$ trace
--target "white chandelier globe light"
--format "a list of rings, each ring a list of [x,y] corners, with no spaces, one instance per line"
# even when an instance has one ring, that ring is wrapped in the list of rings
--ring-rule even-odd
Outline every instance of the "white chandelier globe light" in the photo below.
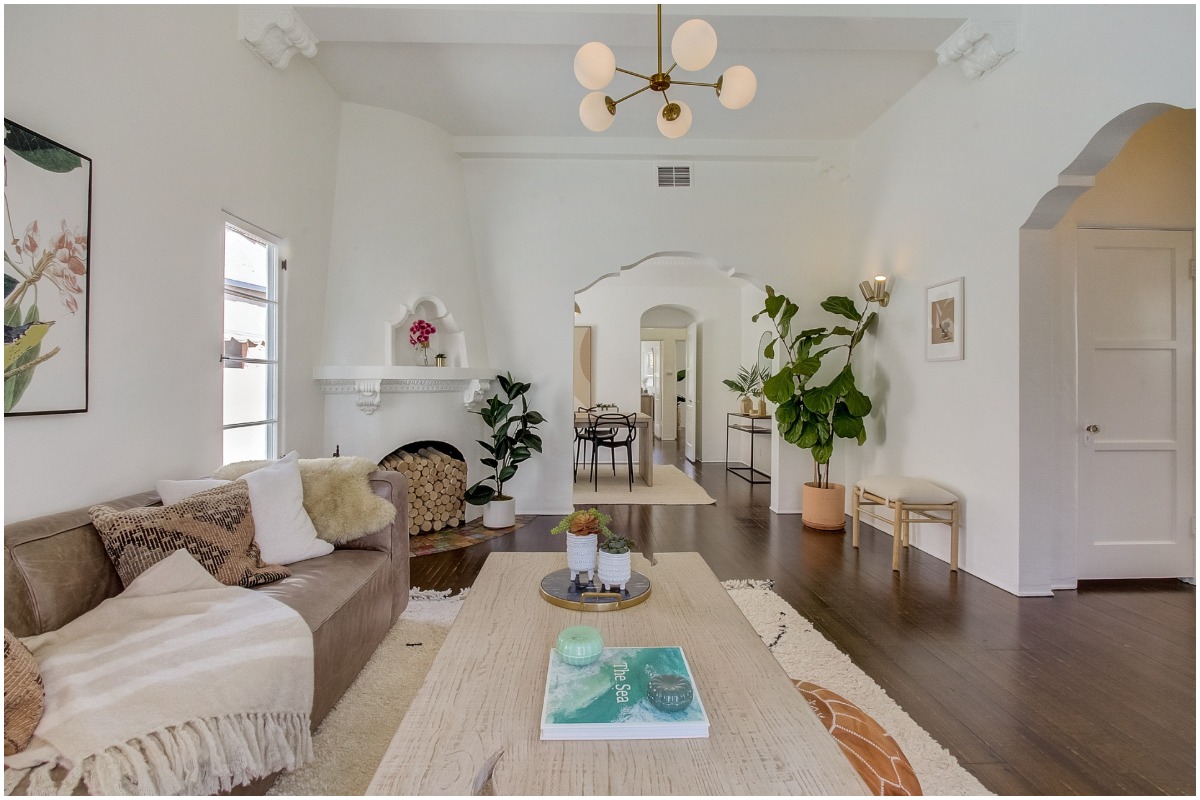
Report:
[[[585,96],[580,105],[579,114],[582,123],[589,130],[595,132],[602,132],[608,129],[613,123],[616,116],[608,111],[605,94],[601,91],[594,91]]]
[[[676,30],[671,43],[671,51],[674,61],[683,69],[689,71],[698,71],[709,65],[715,56],[717,48],[717,35],[712,26],[704,20],[694,18],[684,23]]]
[[[727,108],[734,110],[744,108],[754,99],[757,87],[757,79],[753,72],[745,66],[737,65],[726,70],[722,77],[720,93],[718,98],[720,103]]]
[[[574,70],[577,80],[586,88],[593,90],[600,90],[609,85],[615,75],[616,67],[615,56],[609,46],[597,41],[586,43],[577,52],[574,62]]]
[[[692,123],[692,112],[685,102],[673,101],[680,107],[680,114],[675,120],[669,121],[664,117],[663,112],[665,106],[657,110],[656,118],[659,131],[665,136],[672,139],[681,137],[688,132]]]

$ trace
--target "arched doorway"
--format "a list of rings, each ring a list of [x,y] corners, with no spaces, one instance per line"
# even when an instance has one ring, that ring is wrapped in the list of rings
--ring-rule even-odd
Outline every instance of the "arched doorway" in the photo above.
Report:
[[[1151,103],[1132,109],[1106,125],[1060,177],[1060,185],[1042,198],[1021,231],[1021,569],[1023,583],[1038,575],[1053,589],[1073,588],[1080,578],[1194,577],[1195,551],[1191,530],[1195,513],[1194,380],[1194,288],[1188,273],[1194,250],[1195,206],[1195,112]]]

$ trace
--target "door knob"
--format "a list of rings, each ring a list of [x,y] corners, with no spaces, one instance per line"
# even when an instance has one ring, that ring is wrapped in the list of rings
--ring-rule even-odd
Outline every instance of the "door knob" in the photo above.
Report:
[[[1094,434],[1098,433],[1100,429],[1097,425],[1091,424],[1093,425],[1089,425],[1084,429],[1089,433]]]

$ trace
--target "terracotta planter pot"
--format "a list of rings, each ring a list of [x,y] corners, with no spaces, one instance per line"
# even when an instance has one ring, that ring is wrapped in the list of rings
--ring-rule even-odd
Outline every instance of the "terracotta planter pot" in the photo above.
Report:
[[[805,526],[819,530],[842,531],[845,526],[845,488],[843,484],[830,483],[828,488],[822,488],[811,482],[806,482],[803,487],[802,498],[802,521]]]
[[[492,529],[499,529],[511,527],[515,524],[515,498],[510,498],[502,500],[492,500],[484,506],[483,519],[484,528]]]

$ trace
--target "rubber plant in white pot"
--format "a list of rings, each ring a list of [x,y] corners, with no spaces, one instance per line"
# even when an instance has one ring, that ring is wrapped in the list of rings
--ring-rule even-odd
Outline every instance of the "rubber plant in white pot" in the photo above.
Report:
[[[533,452],[542,452],[542,440],[534,431],[545,419],[540,413],[530,410],[525,396],[531,384],[515,381],[510,374],[496,375],[502,391],[488,400],[477,412],[491,430],[491,442],[477,441],[489,453],[480,463],[492,469],[493,474],[468,488],[465,493],[465,501],[471,504],[484,506],[484,527],[496,529],[510,527],[515,524],[515,499],[503,493],[504,485],[516,474],[519,464],[529,459]]]
[[[780,371],[766,380],[763,390],[766,398],[776,404],[775,418],[780,435],[785,440],[811,452],[814,462],[814,481],[805,483],[802,496],[802,519],[805,526],[825,530],[843,530],[845,521],[845,486],[829,482],[829,466],[836,438],[855,439],[860,446],[867,440],[864,419],[872,410],[871,399],[857,388],[851,362],[854,351],[877,318],[876,312],[859,311],[847,296],[831,296],[820,304],[823,309],[853,322],[855,327],[811,328],[792,334],[792,321],[799,309],[790,299],[768,287],[764,309],[752,317],[755,322],[765,313],[774,325],[776,336],[763,350],[768,359],[774,358],[777,342],[783,349]],[[826,357],[843,349],[845,353],[844,365],[828,383],[816,384],[813,380]],[[830,339],[841,339],[840,343],[822,347]]]

